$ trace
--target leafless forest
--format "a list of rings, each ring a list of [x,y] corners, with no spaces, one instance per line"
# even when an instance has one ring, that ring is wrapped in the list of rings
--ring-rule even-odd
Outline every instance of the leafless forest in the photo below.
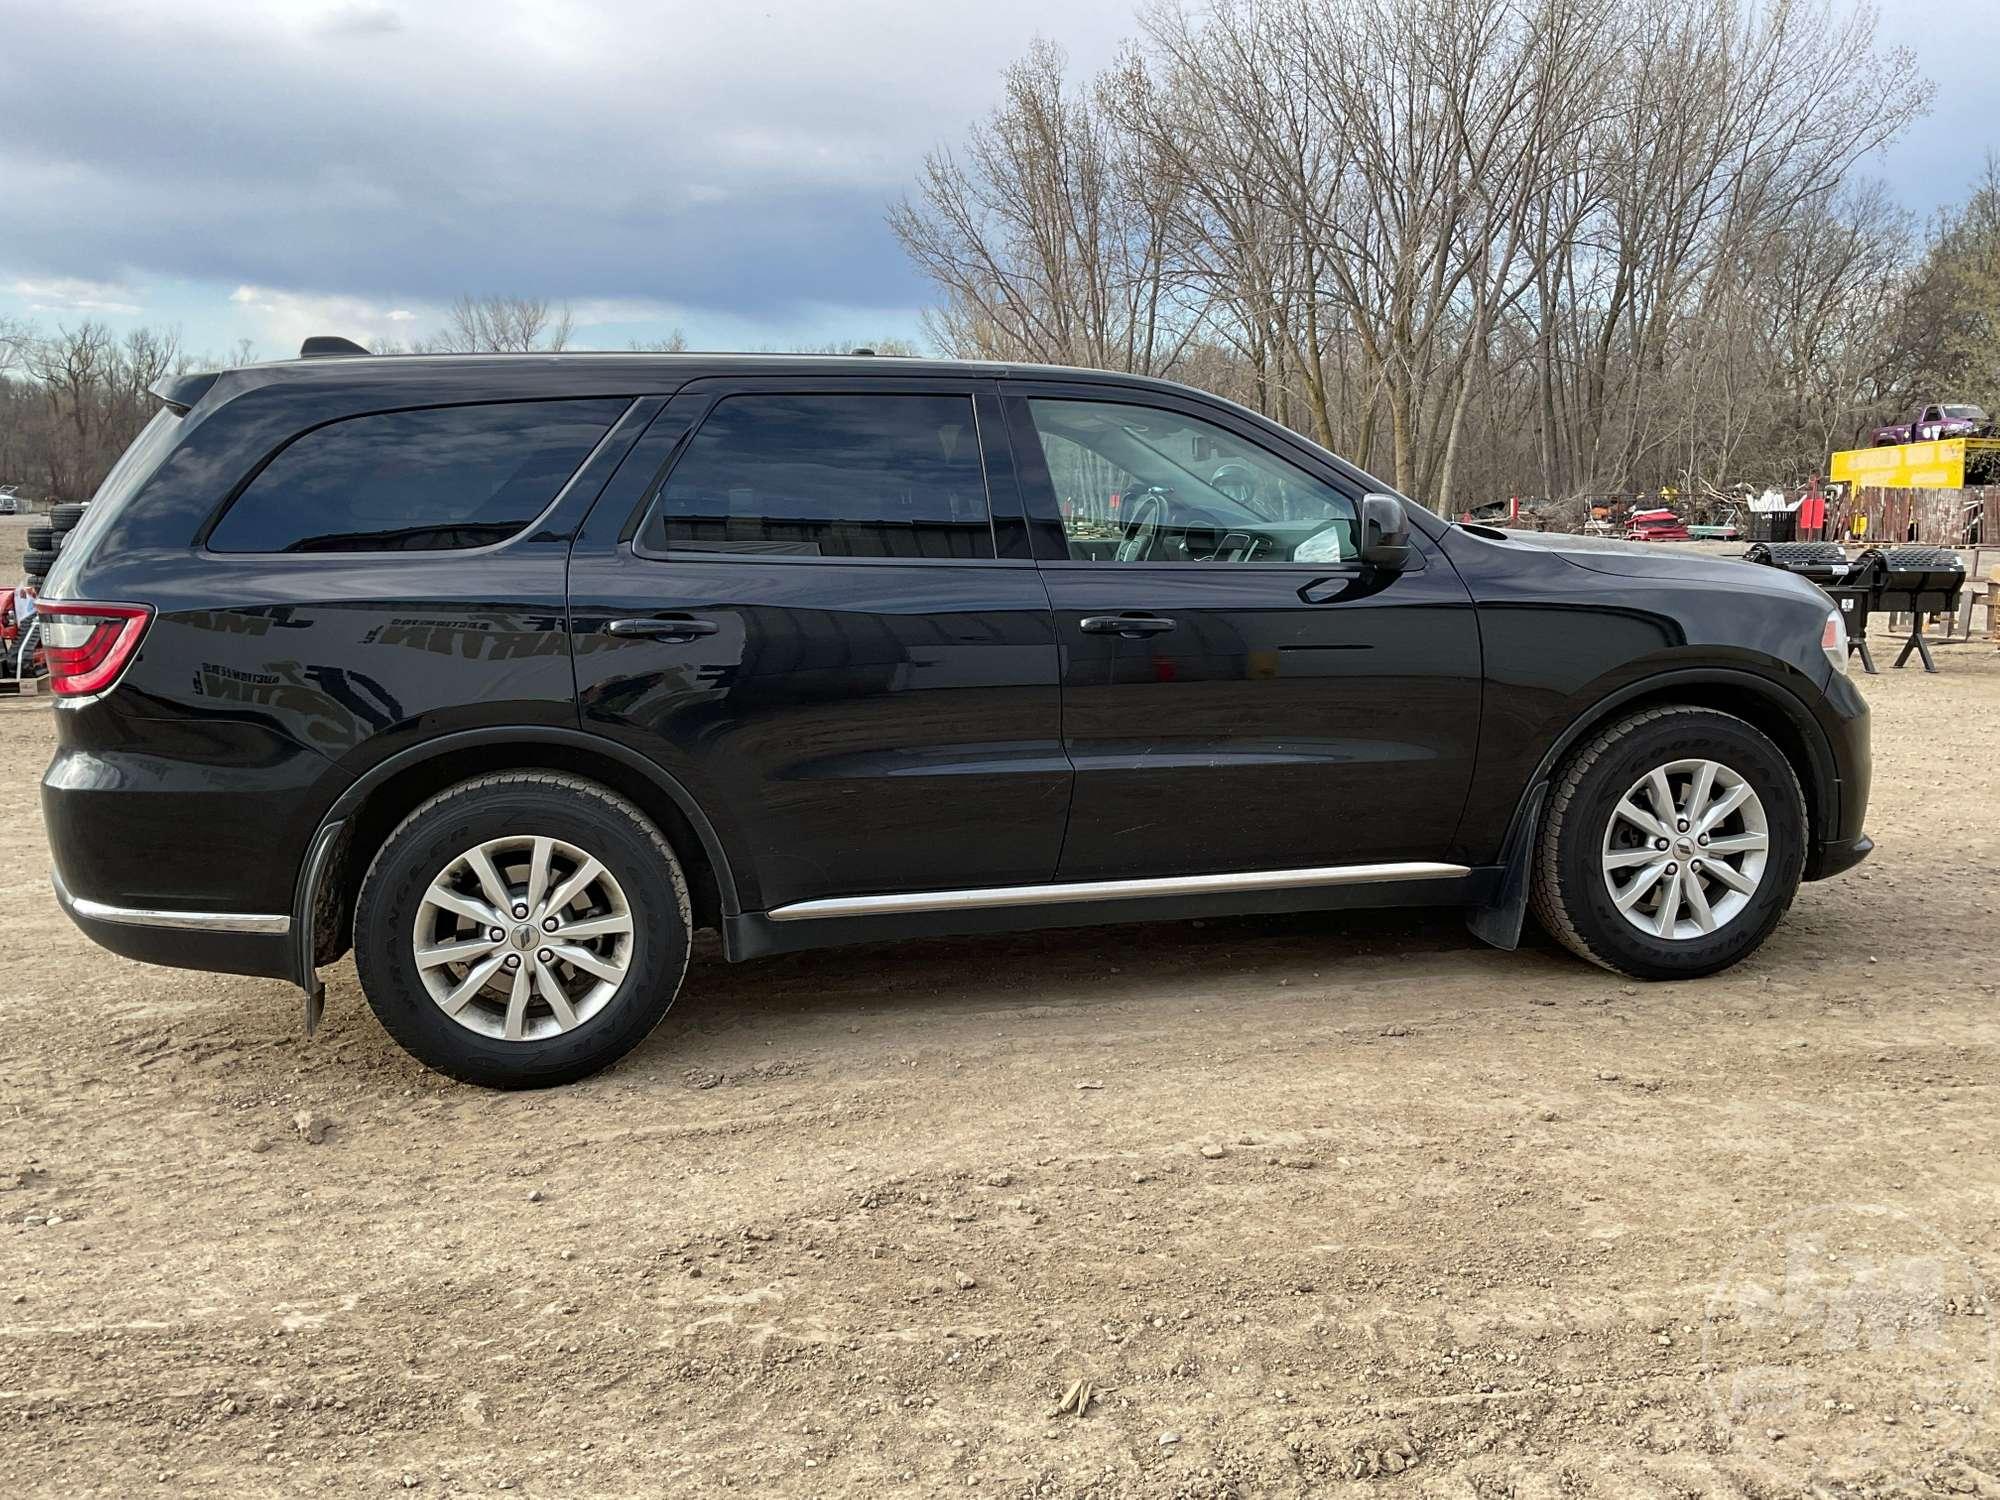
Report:
[[[945,352],[1077,363],[1174,376],[1232,395],[1448,508],[1517,493],[1559,498],[1672,485],[1691,497],[1734,483],[1801,483],[1868,421],[1924,394],[1992,402],[2000,381],[2000,173],[1970,156],[1963,205],[1919,226],[1866,160],[1927,109],[1929,93],[1906,54],[1883,46],[1872,12],[1805,0],[1225,0],[1216,6],[1148,8],[1119,63],[1092,80],[1073,79],[1058,46],[1041,44],[1007,70],[1004,103],[960,143],[934,152],[891,226],[939,292],[929,332]]]
[[[1518,494],[1557,500],[1674,488],[1693,503],[1733,485],[1800,484],[1867,425],[1920,398],[2000,403],[2000,161],[1968,152],[1962,200],[1921,222],[1870,164],[1928,106],[1929,86],[1878,34],[1872,11],[1825,0],[1224,0],[1212,6],[1151,5],[1116,63],[1094,78],[1076,78],[1058,44],[1044,41],[1005,70],[1003,103],[961,140],[934,149],[888,223],[936,294],[926,332],[937,353],[1093,365],[1181,378],[1253,405],[1447,510]],[[194,355],[169,330],[84,324],[1,326],[0,477],[58,499],[87,495],[148,413],[147,387],[173,368],[243,362],[257,351]],[[564,348],[573,336],[568,310],[545,297],[462,297],[419,350]]]

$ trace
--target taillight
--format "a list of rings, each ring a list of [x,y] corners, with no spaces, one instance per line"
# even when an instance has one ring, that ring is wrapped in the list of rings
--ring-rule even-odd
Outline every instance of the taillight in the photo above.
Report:
[[[52,691],[61,697],[100,694],[112,687],[135,654],[154,612],[150,606],[51,601],[39,601],[37,612],[41,644]]]

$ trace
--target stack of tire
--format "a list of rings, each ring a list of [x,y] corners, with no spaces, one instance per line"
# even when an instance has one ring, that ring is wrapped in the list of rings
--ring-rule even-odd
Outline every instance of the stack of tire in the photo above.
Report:
[[[53,507],[45,524],[29,527],[27,534],[28,549],[23,555],[23,570],[26,576],[38,586],[55,564],[65,539],[81,520],[86,510],[86,503],[65,503]]]

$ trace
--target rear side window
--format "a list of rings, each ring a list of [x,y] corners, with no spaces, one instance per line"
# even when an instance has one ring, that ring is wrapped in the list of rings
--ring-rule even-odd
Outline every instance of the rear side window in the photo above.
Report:
[[[207,543],[212,550],[247,554],[466,549],[503,541],[521,531],[548,506],[629,404],[621,398],[446,407],[383,413],[346,419],[309,431],[285,448],[261,470],[218,522]]]
[[[771,395],[728,396],[716,404],[673,469],[641,537],[644,550],[816,558],[988,559],[995,556],[972,400],[966,395]]]

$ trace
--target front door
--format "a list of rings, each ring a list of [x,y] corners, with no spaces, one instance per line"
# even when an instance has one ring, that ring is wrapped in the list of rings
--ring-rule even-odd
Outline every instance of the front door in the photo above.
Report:
[[[1027,549],[1003,426],[991,382],[914,379],[862,381],[698,380],[676,396],[634,456],[642,469],[667,461],[662,472],[612,486],[628,493],[580,539],[571,563],[571,605],[583,725],[647,753],[683,782],[723,836],[745,911],[828,897],[1048,881],[1057,862],[1072,776],[1060,745],[1057,655],[1046,594]]]
[[[1006,399],[1022,485],[1063,649],[1064,741],[1078,778],[1058,878],[1085,880],[1446,859],[1460,817],[1473,765],[1480,711],[1480,651],[1471,597],[1446,559],[1412,528],[1412,566],[1393,575],[1362,566],[1355,555],[1359,491],[1341,470],[1226,409],[1187,398],[1102,385],[1006,383]]]

